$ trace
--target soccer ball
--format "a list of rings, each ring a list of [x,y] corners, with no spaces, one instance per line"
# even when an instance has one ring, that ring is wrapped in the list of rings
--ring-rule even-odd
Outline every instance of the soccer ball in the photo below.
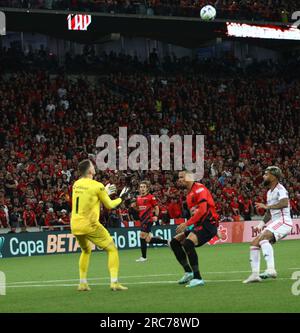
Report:
[[[213,20],[216,16],[216,10],[213,6],[209,5],[205,5],[200,11],[200,15],[201,19],[205,21],[209,21]]]

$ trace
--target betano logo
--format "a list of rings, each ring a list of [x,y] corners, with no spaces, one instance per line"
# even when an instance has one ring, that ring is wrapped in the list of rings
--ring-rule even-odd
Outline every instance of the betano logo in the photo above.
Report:
[[[67,16],[68,26],[68,30],[75,31],[87,31],[88,26],[90,25],[92,20],[91,15],[75,14],[70,14]]]
[[[4,237],[0,237],[0,258],[4,257],[3,256],[2,251],[4,247],[5,238]]]

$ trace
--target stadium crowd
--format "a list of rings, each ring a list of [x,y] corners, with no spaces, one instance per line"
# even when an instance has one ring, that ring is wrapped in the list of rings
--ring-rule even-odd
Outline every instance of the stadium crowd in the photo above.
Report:
[[[141,14],[171,16],[198,17],[200,10],[205,4],[210,4],[216,7],[217,11],[217,17],[225,19],[235,19],[258,20],[286,22],[291,20],[291,15],[295,10],[299,9],[299,1],[295,0],[242,0],[238,1],[230,0],[218,0],[214,1],[200,0],[147,0],[143,1],[135,0],[5,0],[0,2],[2,6],[44,9],[91,11],[111,13]]]
[[[56,61],[49,62],[49,53],[42,49],[24,56],[22,67],[12,62],[4,67],[3,59],[9,54],[13,58],[19,56],[21,51],[0,49],[0,108],[1,112],[0,135],[0,227],[9,227],[14,231],[19,224],[25,231],[27,226],[45,226],[51,229],[57,225],[69,225],[72,183],[78,177],[77,168],[78,161],[85,158],[96,159],[96,138],[102,134],[110,134],[118,138],[120,126],[127,127],[128,135],[141,134],[148,138],[153,134],[201,134],[205,135],[205,173],[203,182],[212,192],[222,221],[250,220],[255,215],[264,215],[264,210],[255,210],[254,203],[265,201],[266,191],[262,184],[262,175],[266,165],[275,164],[282,168],[284,175],[283,183],[289,191],[292,216],[300,216],[300,105],[299,60],[296,56],[278,63],[269,61],[259,62],[251,61],[246,65],[233,58],[201,60],[185,58],[178,59],[174,56],[159,59],[154,49],[147,62],[140,62],[137,57],[113,53],[97,56],[87,47],[83,55],[76,57],[67,54],[65,66],[61,68]],[[177,171],[134,171],[131,176],[133,192],[137,190],[139,181],[146,178],[152,182],[152,191],[158,199],[162,223],[169,223],[170,218],[189,217],[185,198],[186,192],[176,186]],[[120,226],[123,221],[137,219],[136,212],[123,203],[120,209],[102,213],[102,222],[108,226]],[[125,185],[126,173],[119,171],[97,171],[96,179],[105,183],[115,183],[119,190]],[[78,69],[77,62],[98,76],[66,75],[74,68]]]

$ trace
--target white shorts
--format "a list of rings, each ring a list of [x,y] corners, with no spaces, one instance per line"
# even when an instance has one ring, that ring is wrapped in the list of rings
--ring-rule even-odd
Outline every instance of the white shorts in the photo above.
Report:
[[[273,222],[272,222],[264,229],[267,230],[268,230],[273,233],[274,236],[276,240],[277,241],[285,237],[289,234],[291,233],[293,225],[292,226],[292,221],[286,222],[282,220],[278,220]]]

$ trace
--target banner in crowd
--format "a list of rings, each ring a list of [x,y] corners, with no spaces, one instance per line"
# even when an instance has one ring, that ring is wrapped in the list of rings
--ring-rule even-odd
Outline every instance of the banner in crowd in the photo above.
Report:
[[[79,246],[74,236],[66,231],[47,231],[43,232],[33,232],[10,234],[0,234],[0,258],[54,254],[60,254],[80,252]],[[220,239],[216,237],[209,242],[210,245],[228,243],[250,242],[257,234],[253,229],[260,221],[250,221],[246,222],[225,222],[220,224],[219,231],[222,236]],[[140,247],[139,228],[119,228],[109,230],[117,246],[120,250],[125,249],[132,249]],[[166,226],[154,226],[152,232],[155,236],[160,236],[166,239],[170,239],[174,236],[177,225],[170,225]],[[291,234],[284,239],[300,239],[300,220],[294,220],[294,226]],[[93,250],[97,250],[94,245]],[[159,247],[164,245],[155,245]]]

